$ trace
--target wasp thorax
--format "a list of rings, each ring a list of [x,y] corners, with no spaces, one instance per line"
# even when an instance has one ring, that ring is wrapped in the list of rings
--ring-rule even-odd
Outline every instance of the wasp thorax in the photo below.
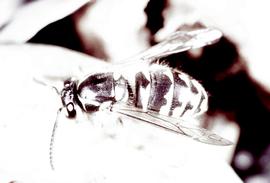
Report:
[[[90,75],[82,82],[78,85],[78,91],[77,91],[79,99],[82,104],[84,110],[88,112],[93,112],[99,110],[100,105],[104,103],[104,102],[113,101],[115,100],[114,83],[113,77],[113,73],[109,72],[104,72],[106,73],[95,73]]]

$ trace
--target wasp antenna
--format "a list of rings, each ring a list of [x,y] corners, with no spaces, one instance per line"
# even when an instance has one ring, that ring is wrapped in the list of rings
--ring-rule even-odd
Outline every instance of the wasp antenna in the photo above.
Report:
[[[60,95],[60,92],[55,86],[49,85],[45,82],[41,80],[34,77],[33,80],[35,82],[44,86],[50,87],[55,90],[58,95]]]
[[[54,142],[55,134],[58,123],[58,119],[60,112],[61,114],[62,107],[60,108],[59,109],[57,113],[56,120],[55,120],[51,136],[50,142],[49,155],[50,165],[52,170],[54,170],[53,155],[54,146]]]

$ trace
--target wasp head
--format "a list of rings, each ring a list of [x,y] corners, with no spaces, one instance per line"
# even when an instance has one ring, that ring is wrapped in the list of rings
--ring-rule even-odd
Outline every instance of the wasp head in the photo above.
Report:
[[[61,98],[63,106],[65,107],[67,112],[67,116],[70,118],[74,118],[76,115],[76,111],[75,107],[76,105],[80,105],[80,101],[78,100],[77,93],[77,86],[76,82],[69,79],[64,82],[64,87],[61,92]]]

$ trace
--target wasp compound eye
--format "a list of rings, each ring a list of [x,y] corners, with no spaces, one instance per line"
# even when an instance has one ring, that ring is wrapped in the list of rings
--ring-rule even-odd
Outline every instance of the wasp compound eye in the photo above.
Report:
[[[68,80],[64,81],[64,86],[70,85],[72,82],[71,80]]]
[[[76,115],[76,111],[73,103],[68,103],[66,107],[66,108],[68,115],[69,118],[74,118]]]

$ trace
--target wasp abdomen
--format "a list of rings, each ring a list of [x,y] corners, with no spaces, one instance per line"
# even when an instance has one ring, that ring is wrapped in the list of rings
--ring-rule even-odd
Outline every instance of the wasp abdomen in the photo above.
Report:
[[[206,111],[207,107],[207,96],[205,91],[203,87],[197,81],[193,79],[188,75],[176,70],[174,70],[166,66],[158,65],[153,65],[146,70],[138,72],[132,76],[135,79],[131,79],[130,76],[125,80],[126,92],[129,93],[128,100],[124,100],[130,104],[142,109],[145,111],[150,110],[155,111],[163,115],[171,116],[176,117],[181,117],[194,116]],[[123,84],[118,86],[123,86]],[[129,85],[129,89],[127,88]]]

